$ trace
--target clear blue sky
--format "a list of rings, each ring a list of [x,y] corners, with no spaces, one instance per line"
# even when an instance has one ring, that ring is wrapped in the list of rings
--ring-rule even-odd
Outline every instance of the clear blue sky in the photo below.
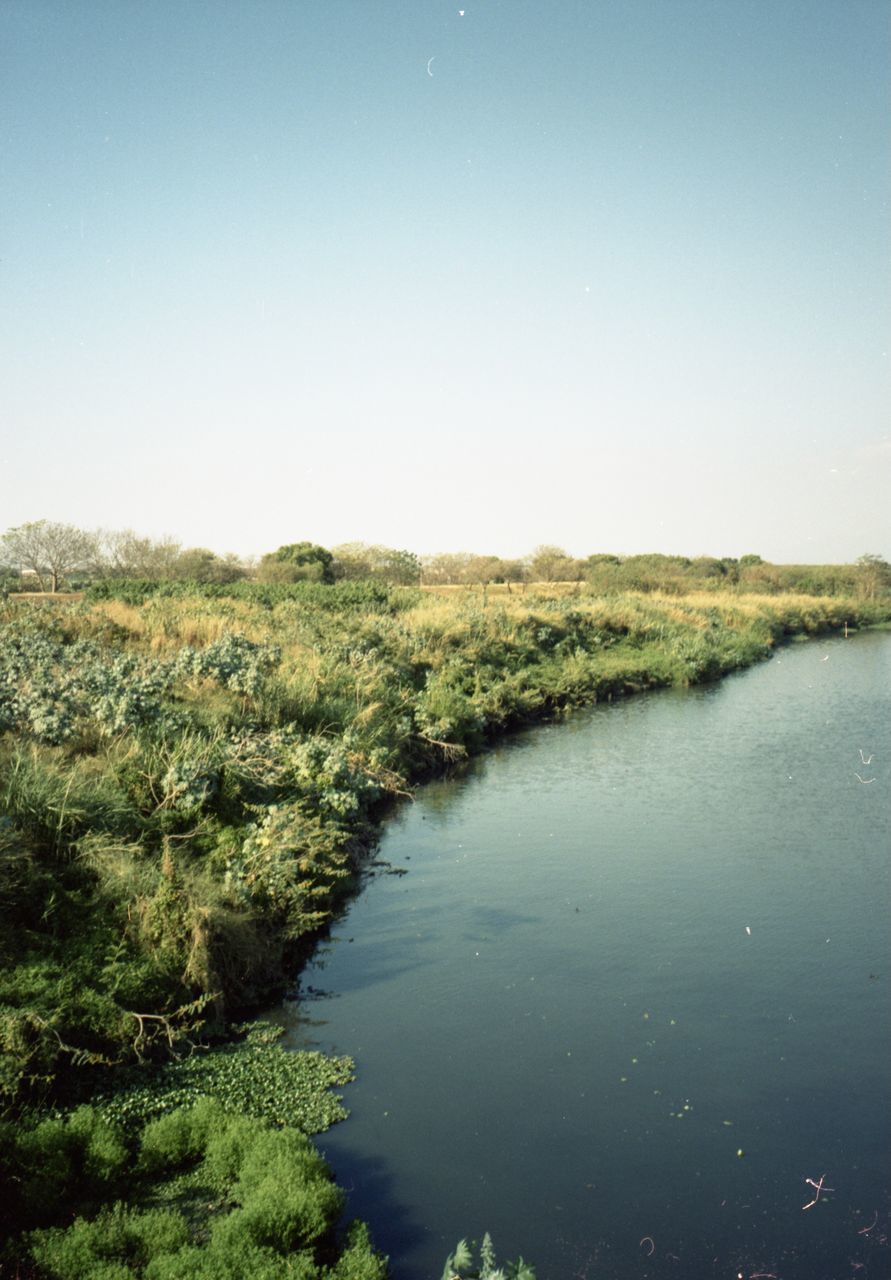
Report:
[[[252,554],[304,537],[328,545],[359,539],[426,552],[465,549],[519,556],[541,541],[584,552],[758,553],[772,560],[849,560],[868,550],[891,556],[889,192],[891,3],[881,0],[497,0],[5,0],[0,8],[0,343],[0,530],[37,517],[177,537],[187,544]]]

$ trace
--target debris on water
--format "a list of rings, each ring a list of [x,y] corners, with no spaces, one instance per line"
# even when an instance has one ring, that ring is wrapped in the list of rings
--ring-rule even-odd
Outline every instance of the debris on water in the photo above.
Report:
[[[744,1156],[744,1152],[742,1148],[738,1148],[736,1154],[738,1158],[742,1158]]]
[[[751,936],[752,931],[751,930],[750,926],[746,925],[745,927],[745,931],[747,935]]]

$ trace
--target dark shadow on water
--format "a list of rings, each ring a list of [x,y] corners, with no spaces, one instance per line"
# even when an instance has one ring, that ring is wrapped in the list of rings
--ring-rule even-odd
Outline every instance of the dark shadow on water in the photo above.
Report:
[[[531,914],[513,911],[490,905],[480,905],[470,908],[468,913],[471,917],[475,933],[465,931],[462,936],[470,939],[487,932],[502,934],[509,930],[520,926],[539,923],[539,917]]]
[[[344,1223],[359,1217],[371,1226],[375,1248],[389,1255],[393,1261],[391,1280],[409,1280],[408,1273],[398,1270],[398,1259],[410,1257],[430,1237],[430,1232],[414,1219],[409,1209],[395,1198],[392,1178],[384,1159],[357,1154],[336,1128],[313,1139],[332,1169],[338,1184],[346,1193],[347,1201],[343,1217]]]
[[[402,974],[436,966],[434,961],[420,954],[420,948],[412,950],[396,940],[390,945],[381,945],[373,957],[367,957],[367,962],[351,970],[346,981],[342,981],[339,994],[367,988],[388,981]],[[308,980],[315,986],[324,990],[324,985],[318,981],[318,970],[324,970],[326,964],[315,961]],[[297,998],[301,998],[301,991],[298,987]]]

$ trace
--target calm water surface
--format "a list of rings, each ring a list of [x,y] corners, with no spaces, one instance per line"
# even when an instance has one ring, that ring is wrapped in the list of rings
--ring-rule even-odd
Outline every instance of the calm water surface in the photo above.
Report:
[[[301,982],[300,999],[284,1008],[290,1045],[352,1054],[360,1077],[344,1094],[352,1116],[320,1141],[350,1197],[350,1212],[368,1220],[397,1280],[439,1280],[445,1256],[459,1238],[490,1231],[501,1254],[529,1258],[541,1279],[776,1276],[780,1280],[888,1277],[891,1046],[889,820],[891,765],[891,635],[874,634],[789,647],[762,666],[702,690],[642,696],[527,733],[477,762],[460,779],[428,786],[389,823],[378,855],[406,875],[377,871]],[[805,1211],[821,1175],[833,1190]]]

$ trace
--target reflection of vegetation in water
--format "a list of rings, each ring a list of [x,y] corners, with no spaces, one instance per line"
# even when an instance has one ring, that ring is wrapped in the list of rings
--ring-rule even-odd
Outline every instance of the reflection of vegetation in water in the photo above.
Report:
[[[0,927],[0,1092],[8,1114],[88,1098],[130,1064],[182,1054],[204,1033],[224,1030],[231,1015],[268,998],[338,907],[382,801],[473,752],[502,731],[566,707],[643,689],[695,683],[758,660],[781,636],[874,621],[890,613],[885,600],[719,595],[535,596],[455,599],[374,584],[344,583],[335,587],[265,588],[269,598],[150,597],[137,604],[115,599],[47,607],[10,601],[0,623],[0,881],[5,908]],[[143,1083],[141,1121],[153,1114],[150,1094],[172,1106],[208,1092],[226,1101],[236,1067],[258,1083],[261,1059],[254,1044],[165,1069],[171,1074]],[[300,1113],[292,1092],[300,1084],[270,1069],[268,1106],[250,1108],[250,1088],[227,1106],[290,1125]]]

